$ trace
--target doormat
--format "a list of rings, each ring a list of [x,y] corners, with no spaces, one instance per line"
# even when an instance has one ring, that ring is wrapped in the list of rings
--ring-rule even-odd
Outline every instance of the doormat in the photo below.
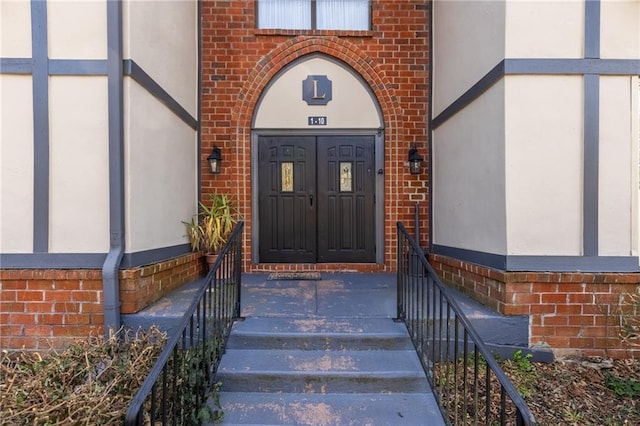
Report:
[[[321,274],[317,272],[275,272],[277,273],[272,273],[268,275],[267,279],[268,281],[277,280],[321,280]]]

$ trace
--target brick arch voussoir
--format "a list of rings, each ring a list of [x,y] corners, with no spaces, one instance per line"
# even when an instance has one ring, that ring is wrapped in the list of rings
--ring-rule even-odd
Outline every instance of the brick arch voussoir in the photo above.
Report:
[[[398,114],[394,103],[395,93],[383,71],[373,63],[374,61],[355,45],[346,40],[335,37],[300,36],[286,41],[265,55],[256,65],[248,77],[244,86],[240,92],[237,99],[234,117],[236,122],[232,125],[240,135],[244,134],[251,124],[254,109],[263,91],[274,76],[286,66],[297,59],[312,53],[322,53],[335,58],[345,63],[360,75],[371,88],[383,113],[383,119],[389,132],[397,137],[402,128],[397,121]]]

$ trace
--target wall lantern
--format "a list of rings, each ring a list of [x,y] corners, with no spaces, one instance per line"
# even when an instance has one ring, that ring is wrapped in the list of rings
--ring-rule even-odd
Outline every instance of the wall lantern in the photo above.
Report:
[[[408,157],[409,163],[410,173],[414,175],[420,174],[421,170],[421,164],[424,158],[419,154],[417,150],[414,145],[409,151]]]
[[[215,174],[219,174],[220,172],[220,167],[222,159],[221,152],[221,150],[216,146],[215,145],[212,152],[207,158],[207,159],[209,163],[211,173]]]

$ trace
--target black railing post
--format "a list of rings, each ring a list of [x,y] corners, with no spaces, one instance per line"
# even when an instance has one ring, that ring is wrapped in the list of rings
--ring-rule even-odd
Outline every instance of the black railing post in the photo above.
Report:
[[[403,286],[405,281],[404,272],[404,246],[402,238],[397,238],[397,277],[396,296],[397,300],[396,309],[396,321],[403,321],[405,318],[403,311]]]
[[[241,288],[242,278],[241,280],[242,272],[242,253],[243,243],[242,238],[239,238],[235,247],[234,260],[235,261],[234,270],[236,274],[235,278],[237,283],[236,293],[236,303],[234,316],[237,318],[241,318]]]
[[[415,237],[414,239],[418,246],[420,246],[420,236],[419,215],[419,204],[416,202],[414,206],[414,227]]]

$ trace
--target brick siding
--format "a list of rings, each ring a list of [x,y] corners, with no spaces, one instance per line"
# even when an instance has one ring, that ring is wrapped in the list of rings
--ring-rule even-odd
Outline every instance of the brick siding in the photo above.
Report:
[[[62,348],[75,339],[104,333],[104,304],[102,270],[56,270],[48,269],[0,270],[0,349],[16,349],[45,350],[52,348]],[[120,271],[121,313],[132,313],[149,305],[182,284],[197,278],[204,273],[205,267],[200,254],[190,254],[148,266]]]
[[[551,347],[557,355],[599,355],[619,358],[640,356],[640,348],[624,345],[619,337],[621,316],[630,314],[631,307],[625,304],[625,295],[637,293],[640,288],[640,274],[632,273],[537,272],[505,272],[438,255],[430,255],[430,261],[438,274],[444,281],[489,307],[506,315],[530,315],[529,346]]]
[[[240,213],[246,222],[244,267],[246,271],[289,270],[342,270],[367,272],[395,269],[395,222],[402,221],[412,228],[415,202],[419,202],[421,229],[427,236],[429,203],[427,192],[427,170],[418,176],[409,175],[407,161],[408,150],[414,143],[427,162],[427,126],[429,54],[429,3],[422,1],[377,0],[372,2],[372,31],[325,31],[257,30],[255,24],[255,1],[202,1],[203,80],[202,97],[202,178],[203,198],[216,191],[232,194],[239,204]],[[353,68],[371,88],[381,108],[385,125],[385,224],[384,265],[366,264],[251,265],[252,212],[251,207],[251,119],[260,96],[273,76],[293,61],[311,53],[323,53],[341,61]],[[224,159],[221,175],[212,176],[206,169],[206,159],[215,144],[222,149]]]
[[[101,270],[1,270],[0,275],[0,349],[38,349],[61,348],[75,338],[103,332],[104,318]]]
[[[205,274],[206,270],[203,258],[199,252],[174,258],[162,262],[133,269],[120,271],[120,299],[122,304],[120,309],[122,314],[128,314],[135,313],[143,309],[180,286]]]

